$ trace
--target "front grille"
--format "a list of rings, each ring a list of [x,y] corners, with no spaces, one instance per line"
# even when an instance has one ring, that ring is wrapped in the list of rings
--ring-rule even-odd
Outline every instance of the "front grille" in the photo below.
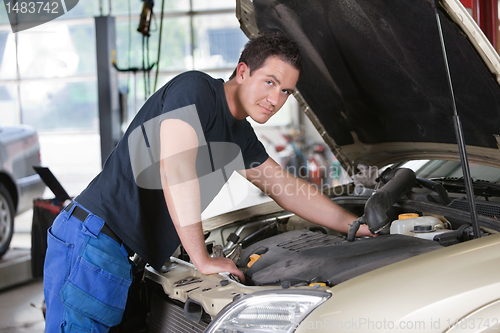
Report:
[[[476,202],[476,210],[479,215],[481,215],[493,218],[500,218],[500,206],[498,203],[481,201],[482,202]],[[469,204],[467,200],[455,199],[449,206],[449,207],[469,212],[470,211]]]
[[[149,322],[149,333],[203,333],[207,327],[208,323],[201,321],[198,323],[191,321],[185,317],[183,308],[180,306],[153,293],[151,301],[151,310]]]
[[[316,232],[306,231],[298,237],[281,243],[276,246],[292,251],[301,252],[299,251],[320,247],[329,246],[342,243],[345,240],[344,237],[333,235],[324,234]]]

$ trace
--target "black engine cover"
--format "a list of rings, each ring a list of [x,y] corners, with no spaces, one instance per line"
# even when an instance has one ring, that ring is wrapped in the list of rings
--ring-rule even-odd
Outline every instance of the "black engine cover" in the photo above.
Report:
[[[294,285],[301,282],[322,281],[330,285],[334,285],[375,269],[404,259],[442,248],[437,242],[403,235],[383,235],[373,238],[360,239],[353,242],[346,242],[343,237],[318,233],[302,230],[296,230],[265,239],[250,246],[243,251],[239,265],[245,268],[252,253],[262,254],[260,258],[248,269],[247,274],[250,281],[257,285],[272,285],[287,281]]]

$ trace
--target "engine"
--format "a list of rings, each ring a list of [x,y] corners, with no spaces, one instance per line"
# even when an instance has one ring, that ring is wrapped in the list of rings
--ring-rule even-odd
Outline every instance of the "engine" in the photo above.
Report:
[[[245,266],[252,263],[247,272],[248,278],[256,285],[290,284],[288,285],[319,283],[324,283],[331,286],[372,270],[410,257],[441,248],[440,244],[434,241],[405,235],[388,235],[349,242],[342,236],[324,234],[316,232],[296,230],[292,232],[284,233],[256,243],[243,251],[240,261],[240,266]],[[257,260],[251,262],[251,256],[259,256]]]

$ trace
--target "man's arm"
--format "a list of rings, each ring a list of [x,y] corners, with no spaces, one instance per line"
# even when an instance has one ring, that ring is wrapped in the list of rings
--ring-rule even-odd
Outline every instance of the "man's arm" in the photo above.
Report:
[[[333,202],[316,187],[292,175],[286,171],[271,158],[269,158],[259,166],[251,169],[245,170],[245,177],[276,201],[281,207],[292,212],[305,219],[312,222],[341,232],[347,233],[349,229],[349,224],[358,218]],[[357,234],[359,236],[372,236],[366,225],[362,225]]]
[[[206,250],[201,222],[200,191],[196,170],[196,160],[198,145],[198,138],[194,129],[186,123],[177,119],[169,119],[162,122],[160,134],[161,144],[161,166],[160,170],[163,190],[169,212],[181,241],[196,268],[203,274],[209,274],[223,272],[229,272],[237,276],[244,282],[244,275],[229,258],[213,258],[209,256]]]

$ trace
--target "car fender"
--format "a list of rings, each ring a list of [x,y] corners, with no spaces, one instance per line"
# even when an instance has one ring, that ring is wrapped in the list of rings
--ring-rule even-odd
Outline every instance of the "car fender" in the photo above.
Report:
[[[337,332],[380,332],[385,331],[442,332],[453,328],[453,323],[474,313],[480,309],[484,315],[493,315],[492,309],[498,309],[500,296],[500,281],[498,277],[500,270],[500,233],[438,250],[404,260],[367,273],[337,285],[329,289],[332,294],[331,298],[308,316],[299,326],[296,332],[330,332],[333,328]],[[500,311],[496,311],[496,318],[488,318],[491,325],[498,325]]]

